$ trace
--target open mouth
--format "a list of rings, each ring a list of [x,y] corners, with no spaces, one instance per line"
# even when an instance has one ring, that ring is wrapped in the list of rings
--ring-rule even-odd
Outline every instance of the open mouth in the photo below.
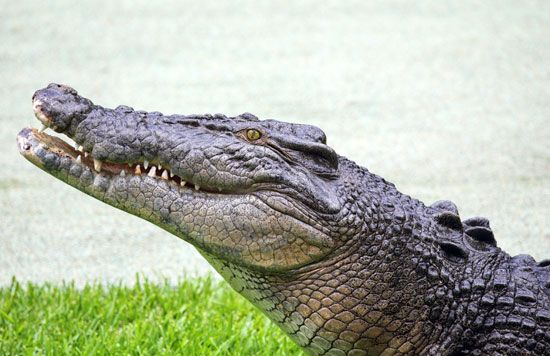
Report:
[[[32,163],[50,174],[84,192],[103,201],[116,195],[115,205],[121,205],[128,200],[124,195],[131,194],[142,204],[144,200],[150,201],[152,190],[157,198],[170,191],[174,199],[184,198],[187,202],[196,198],[217,200],[221,198],[261,200],[264,205],[285,214],[296,214],[296,206],[304,206],[298,218],[304,220],[312,219],[317,212],[336,214],[341,210],[334,193],[325,182],[335,177],[318,177],[308,172],[306,167],[333,169],[331,151],[316,141],[278,138],[271,141],[270,145],[252,143],[249,138],[239,135],[249,125],[242,117],[236,118],[233,127],[226,124],[232,118],[207,116],[163,115],[157,112],[149,113],[122,106],[112,109],[103,108],[82,97],[72,88],[58,84],[51,84],[35,92],[32,103],[35,116],[43,126],[41,130],[28,128],[22,130],[17,138],[21,154]],[[52,130],[63,135],[47,135],[45,129]],[[250,126],[258,126],[259,122],[255,117]],[[283,159],[284,154],[292,163]],[[315,195],[319,191],[324,192],[319,196]]]
[[[46,115],[42,112],[40,102],[34,101],[33,106],[36,118],[44,125],[41,129],[25,128],[17,135],[17,140],[21,154],[36,165],[49,171],[48,161],[52,160],[51,154],[56,156],[59,162],[64,161],[63,165],[73,170],[75,166],[97,174],[101,173],[111,178],[118,176],[122,177],[135,176],[150,177],[164,181],[181,189],[200,191],[210,193],[223,193],[223,187],[203,187],[192,182],[188,182],[173,172],[169,166],[160,162],[143,160],[137,162],[117,163],[99,160],[93,157],[91,153],[85,150],[83,146],[72,145],[59,137],[46,134],[44,131],[50,126],[51,122]]]

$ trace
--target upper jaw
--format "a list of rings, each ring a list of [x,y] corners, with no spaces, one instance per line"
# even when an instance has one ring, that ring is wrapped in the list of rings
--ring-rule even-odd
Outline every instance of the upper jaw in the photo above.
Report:
[[[111,175],[146,175],[173,183],[212,193],[249,193],[258,189],[269,189],[277,183],[291,191],[289,195],[318,211],[334,214],[339,212],[341,207],[333,184],[300,167],[290,167],[267,148],[259,155],[266,159],[272,159],[281,168],[276,180],[272,171],[253,168],[247,171],[245,166],[239,164],[235,173],[227,170],[228,165],[233,165],[241,159],[244,163],[257,153],[258,147],[244,145],[233,137],[213,134],[199,125],[190,125],[195,119],[179,115],[169,116],[147,114],[122,106],[114,110],[97,107],[89,100],[79,96],[75,90],[67,86],[52,84],[33,95],[33,108],[36,116],[43,125],[63,133],[76,142],[74,148],[59,139],[54,140],[44,133],[31,131],[25,133],[26,138],[31,136],[47,151],[54,151],[73,160],[73,165],[87,167],[94,174],[100,172]],[[49,156],[40,158],[22,150],[23,154],[30,160],[43,161]],[[233,157],[232,161],[217,161],[224,155]],[[246,125],[243,121],[234,124]]]
[[[109,159],[101,143],[110,142],[103,137],[97,135],[98,130],[89,129],[105,124],[107,128],[112,117],[103,117],[104,114],[115,113],[122,114],[117,110],[113,110],[100,108],[99,114],[86,122],[87,117],[97,108],[91,101],[79,96],[75,90],[67,86],[51,84],[47,87],[36,91],[33,97],[33,110],[36,117],[42,124],[42,128],[38,130],[32,129],[23,129],[17,138],[21,154],[37,165],[46,170],[55,165],[51,156],[39,155],[45,152],[55,153],[60,158],[72,158],[74,164],[89,168],[92,173],[103,173],[113,175],[143,175],[164,180],[175,184],[181,187],[191,187],[197,190],[219,193],[225,190],[222,184],[206,184],[194,178],[191,172],[182,170],[178,167],[172,168],[174,162],[168,153],[156,148],[152,151],[159,152],[148,155],[139,149],[127,151],[132,153]],[[50,136],[43,132],[48,128],[60,132],[76,142],[75,148],[59,138]],[[127,116],[121,115],[117,120],[130,127],[134,124]],[[117,140],[122,136],[117,133],[110,139]],[[149,132],[146,139],[153,137],[155,133]],[[121,145],[125,142],[114,142]]]

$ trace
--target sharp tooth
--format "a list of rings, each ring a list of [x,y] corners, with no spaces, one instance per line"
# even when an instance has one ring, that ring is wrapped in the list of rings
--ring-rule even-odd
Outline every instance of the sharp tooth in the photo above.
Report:
[[[83,145],[82,147],[81,145],[77,147],[77,150],[83,152]]]
[[[170,177],[173,178],[174,176],[173,172],[171,170],[170,172]]]
[[[94,169],[98,172],[102,171],[101,170],[102,162],[96,159],[94,159]]]
[[[124,169],[120,171],[120,175],[121,177],[125,177],[126,173],[125,175],[125,170]]]
[[[42,124],[41,128],[39,130],[40,133],[44,132],[48,127],[46,125]]]
[[[158,167],[158,169],[161,170],[162,168],[161,164],[159,162]]]
[[[195,186],[195,190],[199,190],[200,188],[200,186],[196,184],[195,184],[194,188]]]
[[[182,180],[181,179],[180,186],[184,187],[185,186],[187,182]]]
[[[140,175],[142,172],[141,173],[141,168],[139,164],[135,167],[135,173],[136,175]]]
[[[149,162],[146,160],[144,160],[143,165],[145,169],[147,169],[149,165]]]
[[[88,152],[84,152],[84,157],[87,157],[88,156]]]
[[[76,159],[76,162],[81,163],[81,155],[78,155]]]
[[[161,177],[166,180],[168,180],[168,174],[167,170],[164,170],[162,173]]]
[[[156,167],[154,166],[152,166],[148,174],[148,176],[153,177],[157,176],[156,175]]]

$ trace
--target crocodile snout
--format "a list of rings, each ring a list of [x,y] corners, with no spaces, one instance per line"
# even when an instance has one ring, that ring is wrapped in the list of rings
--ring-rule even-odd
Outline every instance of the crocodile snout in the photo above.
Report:
[[[70,87],[65,85],[51,83],[45,88],[35,92],[32,98],[33,104],[33,108],[35,115],[44,126],[52,129],[57,132],[64,132],[73,125],[75,120],[79,121],[83,114],[89,112],[93,105],[88,99],[83,98],[78,95],[77,91]]]

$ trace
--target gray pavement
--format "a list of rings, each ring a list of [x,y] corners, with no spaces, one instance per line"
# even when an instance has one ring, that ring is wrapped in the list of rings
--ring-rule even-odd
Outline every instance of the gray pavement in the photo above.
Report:
[[[63,2],[0,1],[3,14],[0,26],[0,152],[0,285],[7,283],[14,274],[19,280],[132,282],[136,273],[173,279],[211,270],[191,246],[150,224],[90,198],[33,167],[18,155],[14,137],[24,125],[38,126],[32,114],[30,98],[34,90],[54,81],[70,85],[101,105],[114,107],[119,104],[168,113],[224,113],[232,115],[247,111],[259,116],[322,126],[335,150],[395,183],[400,190],[428,202],[449,198],[458,204],[462,216],[482,215],[490,217],[499,245],[513,254],[527,252],[540,259],[550,255],[550,2],[487,1],[483,2],[429,1],[417,6],[407,1],[330,1],[266,2],[173,1]]]

